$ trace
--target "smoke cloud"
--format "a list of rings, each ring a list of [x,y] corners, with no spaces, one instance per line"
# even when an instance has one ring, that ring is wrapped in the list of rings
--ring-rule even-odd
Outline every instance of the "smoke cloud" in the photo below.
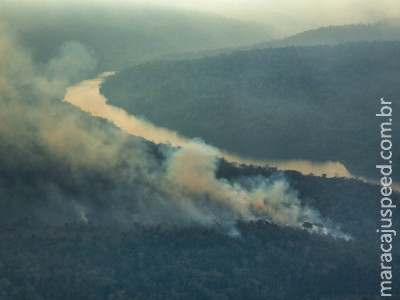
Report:
[[[239,235],[234,225],[237,220],[264,220],[291,227],[301,227],[304,222],[313,223],[312,231],[347,238],[332,222],[323,218],[317,210],[302,205],[297,194],[281,174],[268,178],[259,177],[245,178],[232,182],[215,176],[218,167],[219,151],[199,140],[191,140],[177,149],[163,144],[158,147],[140,138],[129,135],[103,120],[89,116],[61,100],[68,86],[86,77],[96,65],[96,57],[83,45],[72,41],[64,43],[56,56],[44,64],[36,65],[31,61],[30,55],[19,46],[6,27],[2,25],[0,33],[0,213],[2,222],[11,222],[25,216],[43,223],[58,223],[76,221],[85,223],[115,221],[127,223],[186,225],[199,224],[217,228],[233,236]]]
[[[190,214],[192,219],[199,223],[209,225],[218,224],[230,229],[230,233],[235,233],[233,225],[235,221],[239,219],[248,221],[253,220],[266,220],[277,224],[294,227],[301,227],[305,221],[318,225],[311,228],[315,232],[348,238],[350,236],[343,235],[338,228],[334,228],[332,222],[323,220],[319,212],[309,207],[303,207],[296,192],[290,188],[289,184],[281,172],[272,178],[256,177],[248,177],[232,183],[222,178],[217,179],[215,175],[218,167],[218,158],[220,154],[218,150],[198,139],[194,139],[178,149],[167,154],[166,169],[166,180],[169,189],[173,194],[173,199],[181,199],[179,204],[187,208],[186,213]]]

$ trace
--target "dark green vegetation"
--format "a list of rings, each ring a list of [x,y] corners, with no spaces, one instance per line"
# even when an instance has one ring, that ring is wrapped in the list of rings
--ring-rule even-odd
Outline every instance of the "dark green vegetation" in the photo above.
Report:
[[[101,90],[111,104],[124,108],[134,115],[143,116],[158,125],[173,129],[189,137],[202,137],[209,143],[240,154],[254,157],[272,159],[306,159],[314,161],[334,160],[344,163],[352,173],[376,179],[375,163],[380,163],[379,154],[380,120],[374,115],[379,112],[381,96],[392,103],[393,111],[399,111],[400,42],[358,42],[332,46],[292,47],[243,51],[203,59],[174,62],[157,62],[145,64],[123,71],[107,80]],[[393,162],[399,167],[400,151],[394,151]],[[394,148],[399,144],[399,135],[393,135]],[[399,123],[393,122],[393,133],[400,130]],[[394,178],[400,179],[398,172]]]
[[[98,226],[90,224],[67,223],[63,226],[30,229],[27,222],[0,229],[0,298],[5,299],[27,299],[31,300],[48,299],[110,299],[294,299],[378,299],[361,296],[376,295],[379,282],[377,255],[372,244],[348,242],[312,235],[306,231],[283,228],[264,222],[240,223],[236,226],[242,231],[242,239],[233,239],[213,230],[199,227],[179,228],[143,227],[139,225],[122,228],[118,226]]]
[[[400,19],[391,19],[369,24],[357,24],[323,27],[303,32],[297,34],[283,39],[262,43],[256,46],[261,48],[272,47],[294,46],[297,45],[307,46],[316,45],[332,45],[349,42],[362,41],[387,41],[400,40]]]
[[[322,214],[341,224],[343,230],[356,238],[349,242],[327,236],[311,234],[306,230],[278,226],[264,221],[248,222],[239,221],[236,225],[241,234],[241,238],[231,238],[219,230],[192,225],[144,226],[127,222],[116,222],[112,215],[118,209],[135,209],[135,205],[140,199],[135,193],[144,187],[145,182],[128,183],[117,179],[126,171],[122,160],[118,169],[103,173],[85,166],[73,167],[58,160],[39,147],[30,153],[22,153],[17,149],[1,149],[0,170],[1,193],[0,260],[0,298],[5,299],[247,299],[320,299],[370,299],[379,292],[379,241],[375,231],[378,226],[379,187],[351,179],[304,176],[297,172],[287,172],[286,176],[293,187],[299,191],[302,203],[319,209]],[[269,177],[275,173],[276,169],[247,166],[237,166],[221,160],[217,175],[233,182],[242,177],[260,176]],[[90,222],[85,224],[73,211],[76,204],[86,208]],[[163,156],[155,145],[148,144],[150,154],[162,163]],[[399,244],[397,240],[393,247],[395,270],[399,269]],[[138,145],[135,137],[125,145],[128,152]],[[400,197],[396,193],[393,198],[396,203]],[[23,169],[19,162],[22,158],[25,163]],[[398,226],[396,218],[394,226]]]
[[[21,9],[21,4],[13,1],[2,7],[0,17],[31,54],[35,61],[43,63],[55,55],[62,44],[69,41],[77,42],[91,50],[98,63],[97,72],[118,70],[154,58],[172,54],[193,51],[201,51],[226,47],[242,46],[270,39],[272,33],[263,27],[204,13],[198,13],[185,10],[147,6],[138,6],[126,4],[106,4],[98,5],[89,2],[78,5],[58,2],[54,4],[49,3],[43,6],[28,2],[24,4],[24,9]]]

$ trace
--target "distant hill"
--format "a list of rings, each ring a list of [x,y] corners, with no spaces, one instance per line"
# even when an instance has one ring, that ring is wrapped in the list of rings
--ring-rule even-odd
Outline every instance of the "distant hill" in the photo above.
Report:
[[[259,158],[276,159],[306,159],[318,161],[330,160],[343,162],[353,173],[371,178],[377,178],[375,164],[379,163],[379,149],[380,121],[375,115],[379,109],[380,98],[385,97],[393,102],[393,111],[399,110],[400,51],[400,42],[361,42],[330,46],[292,47],[244,51],[196,60],[173,62],[158,62],[141,65],[121,72],[107,80],[101,89],[111,104],[124,108],[131,113],[144,116],[155,124],[176,130],[189,137],[201,137],[211,144],[240,154]],[[394,163],[400,167],[400,151],[394,151]],[[394,146],[399,143],[399,135],[393,135]],[[400,130],[399,124],[393,123],[393,132]]]
[[[323,27],[303,32],[297,34],[283,39],[271,41],[259,44],[254,47],[259,48],[293,46],[332,45],[349,42],[364,41],[383,41],[400,40],[400,19],[392,19],[370,24],[355,24],[336,26]]]
[[[22,11],[19,3],[9,3],[1,8],[0,15],[0,20],[6,23],[37,62],[45,62],[50,58],[55,56],[59,48],[64,42],[75,41],[90,49],[99,61],[97,72],[103,71],[118,70],[153,58],[176,53],[207,50],[247,45],[266,40],[271,39],[272,31],[261,26],[229,19],[210,14],[193,12],[189,11],[148,6],[120,5],[107,5],[83,4],[79,6],[63,3],[40,5],[25,3],[26,7]]]

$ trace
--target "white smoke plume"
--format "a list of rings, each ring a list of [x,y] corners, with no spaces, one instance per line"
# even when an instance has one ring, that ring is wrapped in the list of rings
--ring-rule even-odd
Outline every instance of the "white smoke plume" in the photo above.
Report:
[[[313,224],[312,231],[323,234],[328,234],[349,239],[348,235],[344,234],[329,221],[323,219],[318,211],[309,207],[302,206],[296,191],[292,190],[288,182],[281,174],[272,179],[261,177],[244,178],[238,182],[232,183],[225,179],[215,177],[218,166],[219,150],[198,139],[194,139],[168,155],[166,171],[166,187],[171,193],[173,199],[178,199],[180,206],[185,207],[185,211],[195,222],[208,225],[219,224],[229,227],[234,231],[232,227],[236,220],[266,220],[281,225],[301,228],[305,222]]]

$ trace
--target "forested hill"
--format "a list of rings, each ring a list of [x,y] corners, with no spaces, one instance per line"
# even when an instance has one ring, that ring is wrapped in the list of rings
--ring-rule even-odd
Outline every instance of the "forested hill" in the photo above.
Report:
[[[306,176],[294,171],[284,173],[291,187],[296,190],[302,207],[313,207],[355,239],[348,241],[330,236],[310,233],[307,229],[277,225],[264,220],[246,221],[237,220],[235,225],[241,237],[230,237],[216,226],[181,224],[178,218],[175,226],[157,220],[154,226],[135,222],[136,213],[161,216],[159,207],[168,208],[168,203],[174,201],[166,196],[158,203],[157,195],[163,188],[163,184],[152,185],[142,167],[132,168],[130,157],[138,155],[142,140],[127,135],[123,147],[117,154],[118,163],[115,168],[100,168],[88,163],[71,165],[64,157],[60,157],[34,141],[29,141],[27,149],[0,144],[0,299],[50,299],[291,299],[372,299],[379,292],[379,237],[375,231],[379,226],[379,187],[352,179]],[[233,185],[242,179],[262,177],[269,181],[278,172],[274,169],[230,164],[223,160],[218,165],[215,177]],[[146,153],[155,159],[152,169],[162,169],[166,145],[146,144]],[[104,121],[92,117],[86,122],[109,132],[111,137],[123,134]],[[393,243],[393,266],[396,271],[399,267],[399,243],[396,239]],[[399,193],[393,194],[393,201],[398,203]],[[398,228],[398,217],[393,222],[393,227]],[[110,138],[109,145],[115,145],[116,140]]]
[[[305,46],[318,45],[332,45],[349,42],[362,41],[385,41],[400,40],[400,19],[391,19],[369,24],[355,24],[336,26],[329,26],[305,31],[283,39],[266,42],[255,46],[261,48],[272,47],[277,47],[301,45]]]
[[[250,299],[352,299],[374,299],[379,290],[379,238],[375,231],[378,225],[378,187],[352,179],[305,176],[295,172],[285,173],[291,185],[298,191],[302,204],[316,208],[354,237],[351,241],[311,233],[306,229],[281,226],[265,221],[237,221],[236,227],[241,233],[240,238],[233,238],[216,229],[198,225],[184,226],[145,225],[131,222],[112,221],[111,212],[128,210],[140,201],[140,180],[132,187],[108,170],[104,175],[84,167],[71,169],[62,162],[53,159],[45,160],[45,151],[26,155],[32,162],[20,170],[18,161],[22,154],[11,150],[8,156],[0,155],[0,180],[1,204],[0,238],[0,299]],[[271,177],[277,170],[250,166],[237,166],[221,161],[216,175],[233,183],[240,178],[256,176]],[[86,207],[88,221],[75,216],[68,206]],[[399,269],[399,244],[397,239],[393,244],[393,268]],[[54,215],[54,219],[46,218],[47,224],[40,226],[34,217]],[[149,145],[156,156],[162,157],[156,145]],[[124,173],[125,163],[114,174]],[[127,190],[126,196],[115,191]],[[399,194],[394,194],[393,200],[398,201]]]
[[[249,50],[200,59],[174,62],[157,62],[140,65],[123,71],[106,80],[101,90],[111,104],[121,107],[133,114],[143,116],[158,125],[173,129],[189,137],[201,137],[213,145],[247,156],[272,159],[307,159],[317,161],[333,160],[342,162],[355,174],[376,179],[375,164],[380,162],[379,153],[380,120],[374,115],[380,110],[380,98],[384,97],[393,103],[393,111],[399,110],[400,80],[400,41],[350,43],[333,46],[292,47]],[[394,151],[393,162],[400,168],[400,151]],[[393,122],[393,132],[399,132],[399,123]],[[394,145],[399,143],[399,135],[393,135]]]

